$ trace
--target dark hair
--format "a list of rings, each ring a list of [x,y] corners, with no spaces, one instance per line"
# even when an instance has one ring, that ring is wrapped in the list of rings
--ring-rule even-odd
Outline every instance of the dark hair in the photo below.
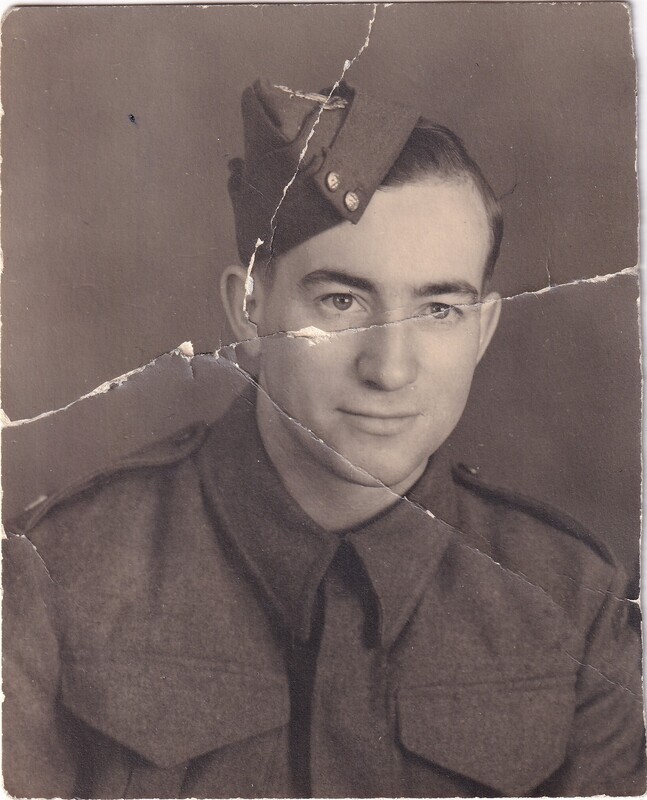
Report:
[[[382,183],[383,187],[400,186],[421,181],[431,176],[447,179],[454,179],[467,177],[472,179],[484,203],[491,234],[491,243],[484,274],[486,281],[491,277],[499,254],[503,233],[503,220],[499,201],[476,162],[470,157],[461,139],[449,129],[425,119],[421,118],[405,144],[403,149]]]

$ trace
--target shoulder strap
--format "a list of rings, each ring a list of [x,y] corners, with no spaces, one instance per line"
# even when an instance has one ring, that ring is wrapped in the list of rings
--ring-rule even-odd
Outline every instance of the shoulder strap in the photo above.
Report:
[[[512,490],[488,485],[479,477],[475,468],[469,467],[464,464],[458,464],[453,467],[452,473],[455,481],[474,493],[491,501],[507,505],[525,513],[553,527],[585,544],[611,565],[616,565],[616,560],[609,548],[580,523],[565,512],[548,504],[534,499]]]
[[[208,428],[205,423],[196,423],[166,438],[145,447],[138,451],[126,456],[110,466],[94,471],[77,482],[58,491],[29,507],[5,526],[9,533],[24,533],[32,528],[53,508],[62,502],[82,492],[104,478],[124,472],[141,468],[172,465],[188,457],[199,448],[205,437]]]

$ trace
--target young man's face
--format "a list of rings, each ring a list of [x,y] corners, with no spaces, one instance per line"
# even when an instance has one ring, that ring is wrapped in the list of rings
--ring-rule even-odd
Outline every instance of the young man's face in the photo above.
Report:
[[[342,223],[292,249],[275,262],[273,282],[256,287],[253,316],[261,341],[259,383],[285,413],[350,462],[389,487],[397,486],[419,470],[453,430],[464,409],[476,365],[494,329],[498,310],[494,302],[481,303],[484,267],[491,242],[484,204],[471,180],[449,181],[431,180],[376,192],[358,225]],[[276,437],[286,437],[335,471],[340,463],[296,423],[284,417],[274,428]],[[269,334],[314,328],[331,335],[318,338]]]

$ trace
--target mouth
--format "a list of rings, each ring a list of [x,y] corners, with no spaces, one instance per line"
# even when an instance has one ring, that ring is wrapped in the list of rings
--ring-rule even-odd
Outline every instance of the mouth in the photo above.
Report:
[[[384,436],[393,435],[405,432],[413,423],[420,414],[402,413],[369,413],[344,409],[339,409],[353,427],[365,433]]]

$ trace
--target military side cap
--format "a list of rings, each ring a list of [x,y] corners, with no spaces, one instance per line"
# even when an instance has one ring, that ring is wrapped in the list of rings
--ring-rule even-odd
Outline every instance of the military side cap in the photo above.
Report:
[[[265,255],[276,256],[345,220],[358,223],[371,198],[400,154],[420,116],[419,111],[367,94],[342,82],[334,93],[325,90],[320,94],[297,92],[259,79],[242,94],[242,112],[244,127],[244,158],[230,161],[229,190],[233,205],[239,254],[244,264],[248,264],[260,238]]]

